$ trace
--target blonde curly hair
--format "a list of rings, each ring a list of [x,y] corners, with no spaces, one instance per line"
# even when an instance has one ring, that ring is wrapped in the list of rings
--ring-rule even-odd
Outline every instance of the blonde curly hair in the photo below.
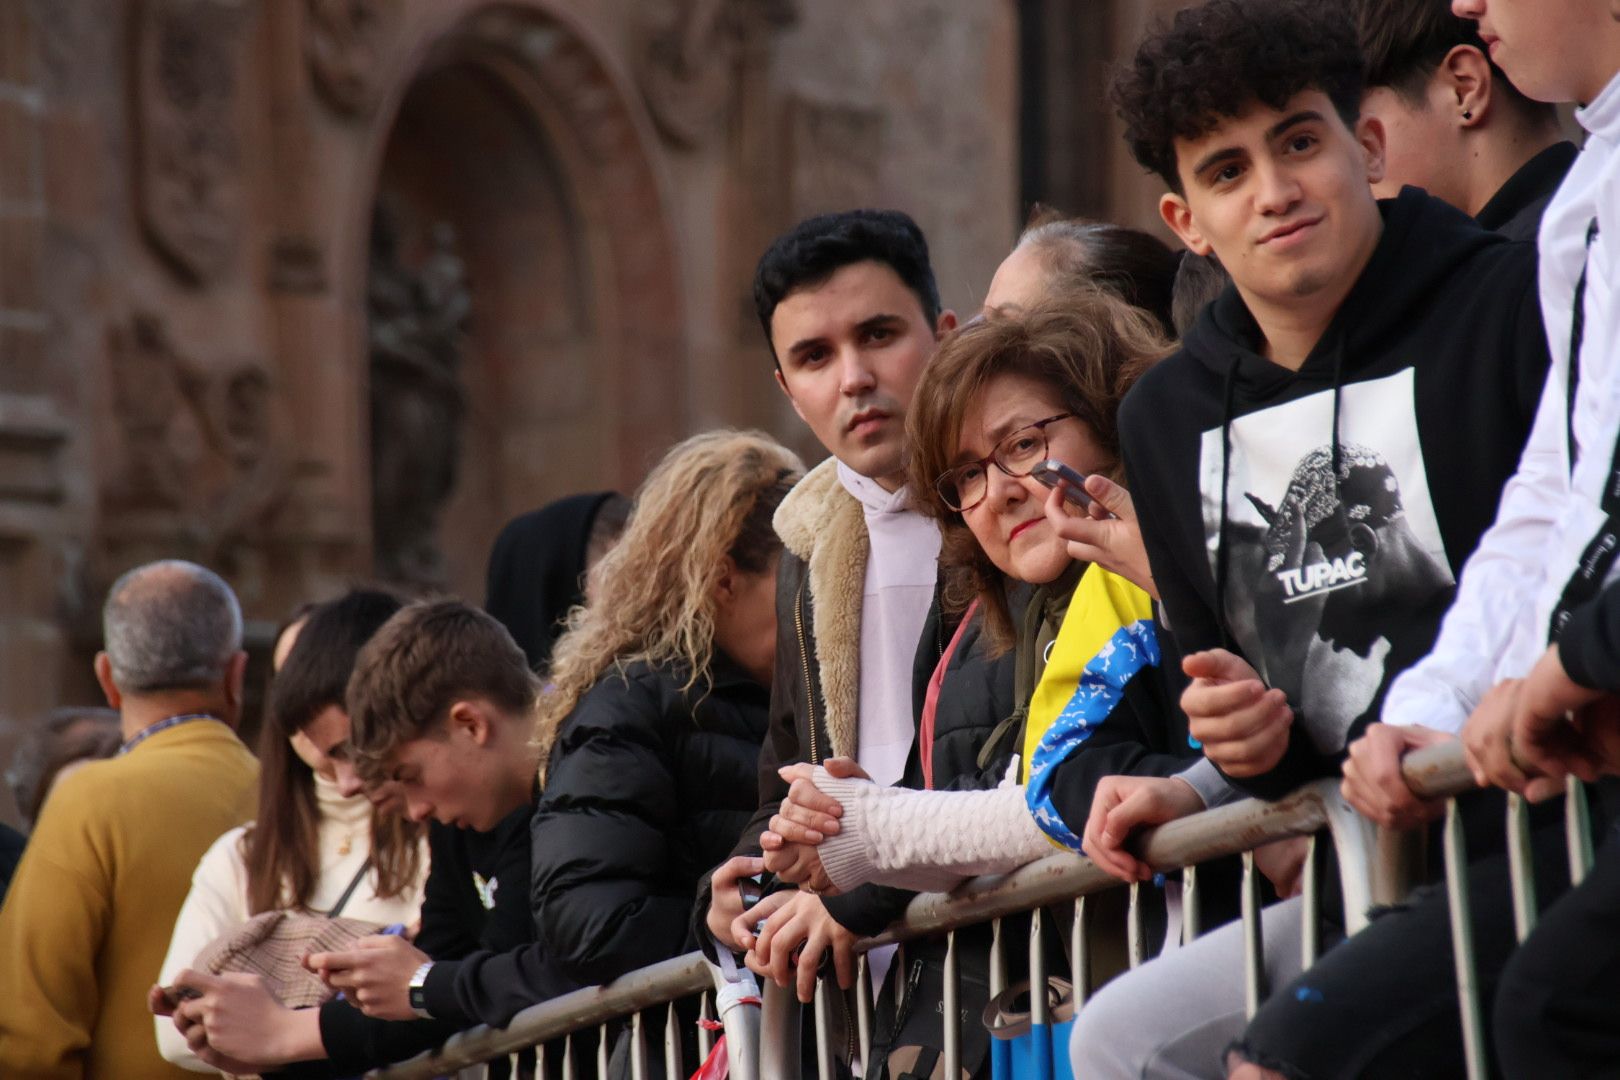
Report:
[[[541,778],[562,725],[582,697],[610,667],[620,670],[635,661],[682,667],[688,675],[683,691],[707,677],[713,650],[716,586],[726,569],[727,556],[743,573],[763,573],[782,546],[771,523],[777,507],[805,470],[798,457],[763,432],[724,429],[694,435],[671,449],[641,486],[622,538],[590,571],[590,605],[573,608],[554,649],[536,717],[535,740],[541,751]]]

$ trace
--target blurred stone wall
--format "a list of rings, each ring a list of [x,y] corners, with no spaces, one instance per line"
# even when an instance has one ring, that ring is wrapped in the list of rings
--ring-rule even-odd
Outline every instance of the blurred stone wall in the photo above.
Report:
[[[972,309],[1020,220],[1017,166],[1018,10],[1005,0],[0,0],[0,764],[21,729],[51,705],[97,702],[89,670],[105,588],[125,568],[171,554],[216,566],[241,593],[256,655],[288,609],[378,572],[480,598],[484,553],[504,519],[575,490],[631,487],[675,439],[712,424],[764,426],[808,453],[814,449],[776,391],[748,294],[753,263],[770,236],[807,213],[864,203],[908,209],[928,231],[947,303]],[[16,820],[8,792],[0,792],[0,820]]]

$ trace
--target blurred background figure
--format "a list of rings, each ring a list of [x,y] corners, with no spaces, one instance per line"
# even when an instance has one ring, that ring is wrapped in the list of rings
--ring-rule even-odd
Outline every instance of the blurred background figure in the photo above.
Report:
[[[603,491],[566,497],[509,521],[495,541],[488,563],[485,610],[503,624],[526,654],[532,668],[542,672],[567,612],[586,601],[588,571],[612,546],[622,532],[631,507],[630,500],[615,492]]]

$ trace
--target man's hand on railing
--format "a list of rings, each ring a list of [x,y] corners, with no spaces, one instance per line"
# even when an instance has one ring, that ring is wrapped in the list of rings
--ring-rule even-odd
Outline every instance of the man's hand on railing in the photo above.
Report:
[[[1510,742],[1523,768],[1539,775],[1524,788],[1525,796],[1536,802],[1562,792],[1565,778],[1572,774],[1589,783],[1601,775],[1620,772],[1620,700],[1575,683],[1566,673],[1556,644],[1549,647],[1522,683],[1514,704]]]
[[[1407,752],[1456,738],[1451,734],[1416,725],[1394,725],[1375,723],[1369,725],[1362,737],[1351,744],[1343,769],[1342,794],[1354,809],[1376,824],[1397,829],[1414,828],[1434,819],[1444,812],[1444,800],[1424,800],[1412,792],[1402,774],[1402,759]]]
[[[857,937],[831,917],[818,895],[802,892],[787,894],[791,898],[770,917],[745,959],[749,969],[785,988],[792,982],[800,1001],[806,1003],[813,1001],[816,975],[829,951],[838,984],[844,990],[853,986],[856,968],[854,945]]]
[[[1229,776],[1246,777],[1262,774],[1275,767],[1285,754],[1294,715],[1282,690],[1267,687],[1253,667],[1240,657],[1225,649],[1210,649],[1183,658],[1183,670],[1193,681],[1182,694],[1181,705],[1189,720],[1190,734],[1202,744],[1205,754]]]
[[[1204,810],[1203,801],[1191,785],[1178,778],[1114,775],[1101,779],[1094,795],[1083,836],[1083,853],[1104,871],[1127,882],[1148,880],[1152,875],[1152,869],[1125,849],[1124,844],[1135,831]]]
[[[328,987],[343,992],[348,1000],[369,1016],[387,1020],[409,1020],[417,1017],[409,1002],[409,982],[417,969],[432,959],[403,938],[390,935],[375,935],[359,939],[352,949],[311,954],[304,959],[305,967],[319,976]]]
[[[325,1056],[320,1034],[318,1009],[288,1010],[272,996],[261,976],[236,973],[216,975],[188,970],[176,976],[175,984],[197,991],[200,996],[179,1002],[172,1012],[173,1021],[193,1054],[205,1063],[226,1073],[250,1076],[287,1063]]]

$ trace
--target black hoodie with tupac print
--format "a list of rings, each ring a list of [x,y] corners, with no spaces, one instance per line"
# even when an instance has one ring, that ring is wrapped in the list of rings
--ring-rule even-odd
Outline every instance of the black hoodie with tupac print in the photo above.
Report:
[[[1530,429],[1549,360],[1536,293],[1535,248],[1483,231],[1470,217],[1414,188],[1380,204],[1384,230],[1368,265],[1298,373],[1264,359],[1260,331],[1235,288],[1228,288],[1189,331],[1181,350],[1145,374],[1121,406],[1120,423],[1128,476],[1167,621],[1183,654],[1223,645],[1244,657],[1271,687],[1283,688],[1295,713],[1287,753],[1273,770],[1234,783],[1262,797],[1277,797],[1307,780],[1336,772],[1347,743],[1376,717],[1392,679],[1428,652],[1463,565],[1492,519]]]

